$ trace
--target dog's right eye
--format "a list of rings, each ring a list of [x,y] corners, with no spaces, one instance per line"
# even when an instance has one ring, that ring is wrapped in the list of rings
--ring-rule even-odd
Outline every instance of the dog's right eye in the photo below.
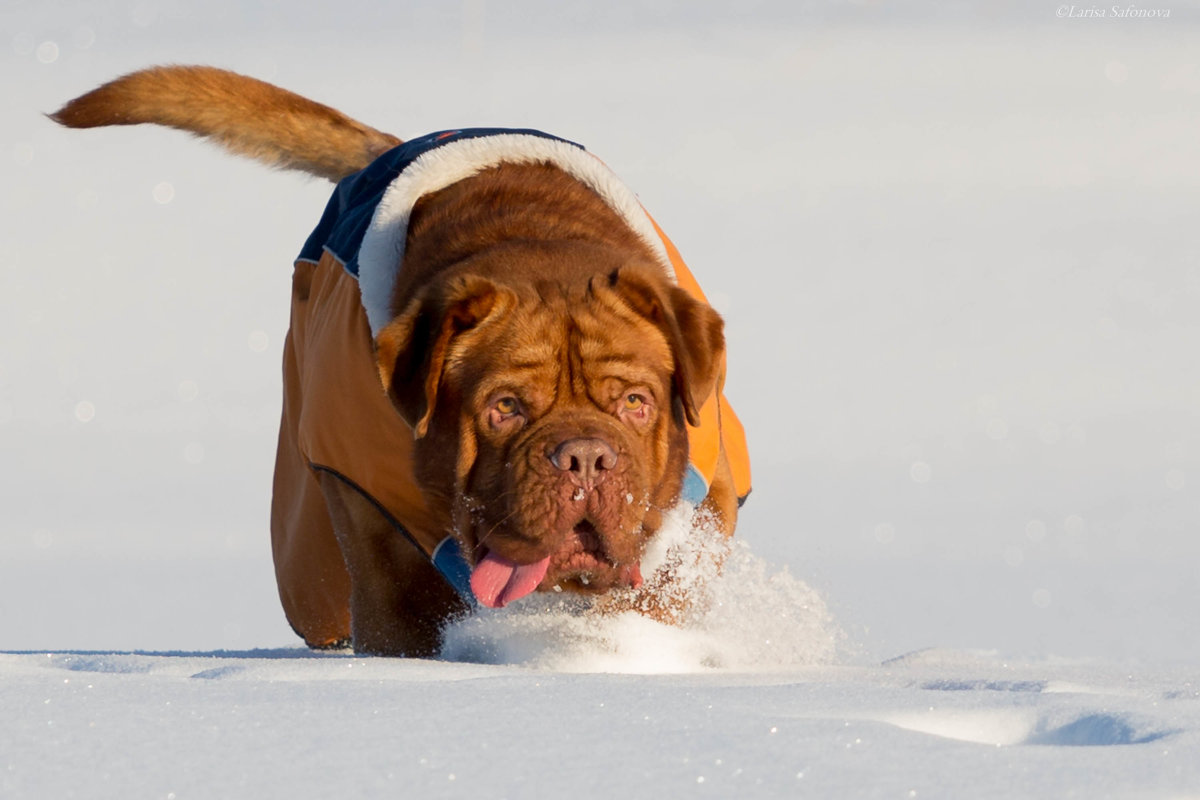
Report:
[[[519,406],[517,400],[511,397],[503,397],[495,403],[495,409],[502,415],[508,416],[517,413]]]

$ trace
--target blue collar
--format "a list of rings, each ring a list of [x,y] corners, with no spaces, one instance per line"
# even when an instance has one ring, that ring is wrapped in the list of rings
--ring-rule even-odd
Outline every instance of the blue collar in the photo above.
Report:
[[[431,560],[433,564],[457,593],[472,607],[477,607],[476,599],[470,585],[471,569],[463,555],[457,540],[451,536],[447,536],[436,546],[431,556]]]

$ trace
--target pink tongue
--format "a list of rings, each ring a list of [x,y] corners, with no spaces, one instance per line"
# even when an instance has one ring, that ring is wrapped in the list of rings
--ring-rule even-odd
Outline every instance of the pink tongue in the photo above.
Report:
[[[533,564],[521,565],[490,552],[475,567],[472,572],[470,582],[472,590],[478,600],[484,605],[491,608],[501,608],[509,603],[525,596],[535,590],[546,574],[550,560],[549,556]]]

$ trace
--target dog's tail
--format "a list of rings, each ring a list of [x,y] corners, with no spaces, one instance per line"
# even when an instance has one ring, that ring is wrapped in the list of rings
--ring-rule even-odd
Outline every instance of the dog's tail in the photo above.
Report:
[[[71,101],[49,117],[63,125],[74,128],[151,123],[177,128],[214,141],[234,153],[252,158],[278,168],[299,170],[335,181],[368,165],[379,155],[401,143],[400,139],[362,124],[336,110],[262,81],[217,68],[200,66],[162,66],[127,74]]]

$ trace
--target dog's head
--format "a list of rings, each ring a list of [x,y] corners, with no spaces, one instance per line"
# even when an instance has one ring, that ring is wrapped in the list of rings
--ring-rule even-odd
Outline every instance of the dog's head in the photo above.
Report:
[[[414,430],[417,480],[431,505],[448,513],[464,551],[474,563],[471,586],[482,603],[499,607],[537,588],[595,592],[641,584],[640,561],[647,540],[661,525],[661,512],[679,496],[687,459],[687,424],[696,424],[698,408],[714,389],[724,356],[723,324],[716,312],[664,278],[660,269],[616,253],[530,246],[527,252],[490,253],[482,258],[558,261],[558,274],[588,275],[572,281],[499,281],[495,263],[467,262],[411,299],[376,339],[381,380],[399,413]],[[561,269],[562,259],[584,259],[587,269]]]

